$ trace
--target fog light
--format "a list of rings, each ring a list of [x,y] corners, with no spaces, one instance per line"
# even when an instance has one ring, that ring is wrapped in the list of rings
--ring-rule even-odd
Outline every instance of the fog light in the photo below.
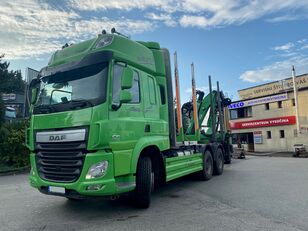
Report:
[[[88,186],[87,185],[86,190],[91,191],[99,190],[104,186],[100,184],[95,184],[93,185]]]
[[[104,176],[106,174],[108,166],[108,161],[101,161],[103,162],[99,162],[95,164],[90,167],[86,176],[86,179],[91,179]]]

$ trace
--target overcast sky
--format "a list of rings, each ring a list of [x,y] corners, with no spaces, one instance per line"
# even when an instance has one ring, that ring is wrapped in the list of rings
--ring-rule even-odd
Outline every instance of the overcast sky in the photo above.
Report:
[[[180,0],[176,1],[162,0],[75,0],[61,1],[53,0],[47,1],[39,0],[0,0],[0,53],[5,53],[6,59],[10,61],[12,69],[21,69],[23,73],[26,66],[39,69],[46,65],[51,54],[67,42],[77,43],[94,37],[104,29],[109,30],[114,27],[123,34],[130,35],[133,40],[157,41],[164,47],[169,48],[171,55],[174,51],[178,51],[179,70],[182,96],[185,100],[190,97],[190,63],[195,62],[196,81],[198,88],[208,90],[207,77],[210,73],[214,80],[219,80],[223,89],[235,100],[237,96],[236,90],[291,76],[291,66],[295,65],[298,74],[308,73],[308,0]]]

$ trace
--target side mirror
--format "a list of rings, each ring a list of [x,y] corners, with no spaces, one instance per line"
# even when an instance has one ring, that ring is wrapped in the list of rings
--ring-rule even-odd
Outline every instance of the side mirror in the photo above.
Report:
[[[31,88],[31,93],[30,104],[35,104],[37,99],[38,93],[38,89],[37,88],[33,88],[32,90]]]
[[[121,89],[128,89],[132,88],[133,82],[133,70],[129,67],[125,67],[123,70],[121,78]]]
[[[36,102],[38,95],[40,84],[40,80],[38,79],[33,79],[30,83],[28,93],[28,99],[30,103],[30,104],[34,104]]]
[[[120,93],[120,104],[124,103],[128,103],[132,100],[132,96],[131,92],[128,92],[130,91],[124,89],[124,91],[123,89]]]

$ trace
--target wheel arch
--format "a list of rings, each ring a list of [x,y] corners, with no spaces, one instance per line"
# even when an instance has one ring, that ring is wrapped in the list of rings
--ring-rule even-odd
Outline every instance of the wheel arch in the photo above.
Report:
[[[154,164],[160,163],[158,164],[164,164],[163,157],[161,152],[168,149],[169,147],[169,138],[167,137],[144,137],[138,141],[134,149],[132,154],[131,171],[134,175],[136,173],[138,161],[141,155],[149,155],[150,158],[155,162]]]
[[[138,162],[140,158],[145,156],[150,158],[151,160],[152,165],[152,169],[154,173],[154,188],[158,188],[160,186],[165,184],[166,180],[166,173],[164,161],[162,154],[158,147],[155,145],[151,145],[149,146],[148,146],[143,149],[140,154],[137,162]]]

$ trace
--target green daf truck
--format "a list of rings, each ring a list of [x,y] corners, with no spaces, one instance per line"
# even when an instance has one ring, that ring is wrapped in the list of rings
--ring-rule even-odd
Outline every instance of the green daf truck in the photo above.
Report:
[[[147,208],[150,204],[151,191],[172,180],[195,172],[202,180],[209,180],[213,174],[222,175],[224,162],[230,162],[230,149],[228,133],[224,131],[223,116],[223,109],[229,102],[220,91],[211,91],[207,96],[193,89],[193,100],[183,105],[180,110],[179,98],[177,95],[177,109],[174,100],[169,52],[155,42],[144,42],[134,41],[113,30],[110,34],[104,31],[94,39],[72,45],[67,45],[53,54],[47,66],[41,69],[37,77],[30,83],[29,96],[31,119],[26,142],[30,152],[31,170],[29,178],[31,186],[45,194],[62,196],[72,200],[79,200],[89,197],[117,196],[129,193],[134,197],[135,204],[141,208]]]

